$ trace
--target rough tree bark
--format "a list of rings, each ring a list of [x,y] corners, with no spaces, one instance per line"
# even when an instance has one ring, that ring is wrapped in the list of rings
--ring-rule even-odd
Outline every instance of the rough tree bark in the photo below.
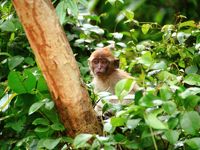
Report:
[[[72,137],[80,133],[101,133],[101,128],[97,120],[96,116],[89,99],[88,93],[85,88],[81,80],[79,69],[76,62],[69,44],[64,32],[60,25],[53,6],[50,0],[14,0],[12,1],[23,26],[25,30],[27,37],[35,55],[38,63],[46,80],[53,99],[56,105],[61,119],[65,126],[67,130],[67,134]]]

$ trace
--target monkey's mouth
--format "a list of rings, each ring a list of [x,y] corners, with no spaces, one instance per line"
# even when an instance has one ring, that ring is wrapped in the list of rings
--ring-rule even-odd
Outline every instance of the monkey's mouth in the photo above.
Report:
[[[97,76],[101,76],[104,75],[104,72],[100,71],[97,71],[96,74]]]

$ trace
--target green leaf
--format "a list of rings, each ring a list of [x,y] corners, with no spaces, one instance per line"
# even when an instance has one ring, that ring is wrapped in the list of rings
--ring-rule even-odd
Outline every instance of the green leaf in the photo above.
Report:
[[[66,8],[67,10],[65,3],[65,1],[61,1],[61,3],[60,1],[56,7],[56,13],[59,18],[60,24],[63,25],[64,21],[65,23],[66,13]]]
[[[179,24],[178,28],[180,29],[180,28],[188,26],[192,27],[196,27],[195,21],[191,20],[190,21],[186,21]]]
[[[171,99],[173,94],[169,87],[166,85],[165,85],[161,87],[160,91],[160,95],[162,100],[167,100]]]
[[[180,93],[180,96],[184,99],[189,96],[195,95],[199,93],[200,93],[200,88],[194,87],[190,87],[192,88],[187,88],[184,92]]]
[[[52,101],[47,102],[45,104],[45,108],[48,110],[50,110],[54,108],[54,102]]]
[[[113,133],[115,129],[115,127],[114,127],[109,123],[111,122],[107,122],[104,124],[103,131],[105,131],[109,133]]]
[[[184,98],[183,104],[184,102],[184,107],[189,110],[194,110],[195,106],[197,106],[198,102],[200,102],[200,96],[194,95],[189,95],[191,96],[187,96],[185,100]]]
[[[11,32],[15,32],[17,30],[21,28],[21,25],[18,19],[11,19],[7,20],[4,22],[0,24],[0,29],[3,31]]]
[[[29,110],[29,115],[33,114],[35,112],[43,106],[48,100],[49,99],[44,99],[43,101],[37,102],[31,105],[30,109]]]
[[[142,56],[138,58],[138,62],[148,67],[149,67],[154,63],[154,59],[152,57],[151,52],[147,51],[143,52]]]
[[[70,10],[67,12],[75,17],[78,17],[78,7],[76,1],[77,0],[64,0],[64,2],[68,10]]]
[[[156,116],[156,114],[150,113],[149,113],[144,116],[145,120],[146,123],[150,126],[155,129],[168,129],[168,128],[167,124],[165,124],[159,120]]]
[[[193,85],[200,86],[200,75],[198,74],[189,74],[184,78],[183,82],[189,84],[189,85]]]
[[[112,117],[111,120],[111,125],[115,127],[117,127],[124,126],[127,120],[126,118],[118,117]]]
[[[79,148],[84,148],[89,146],[89,144],[87,142],[94,136],[90,134],[80,134],[76,136],[73,143],[74,147],[78,149]]]
[[[23,77],[20,73],[20,72],[11,71],[8,76],[8,84],[13,91],[19,94],[26,93],[31,93],[34,88],[35,88],[36,84],[36,79],[34,75],[28,70],[26,70],[25,69]]]
[[[160,69],[164,69],[163,70],[167,68],[166,62],[165,61],[161,61],[157,63],[154,63],[151,68],[152,69],[156,70]]]
[[[134,12],[133,12],[129,10],[125,10],[124,13],[127,19],[132,21],[134,18]]]
[[[38,80],[37,87],[37,88],[40,92],[43,91],[48,91],[48,87],[46,82],[43,76],[40,76]]]
[[[26,57],[24,60],[24,62],[31,66],[34,66],[35,62],[35,60],[34,59],[30,57]]]
[[[164,111],[168,113],[169,114],[173,114],[176,110],[176,104],[172,101],[168,101],[164,103],[163,106]]]
[[[197,134],[199,129],[200,129],[200,117],[198,113],[194,111],[189,111],[191,112],[185,112],[181,118],[180,123],[182,128],[187,134],[191,134],[193,135]]]
[[[174,144],[178,141],[179,135],[178,131],[174,130],[169,130],[165,131],[165,134],[164,134],[169,142],[170,144]]]
[[[198,69],[198,68],[195,64],[195,67],[193,64],[192,66],[188,66],[185,70],[186,74],[193,74],[197,73]]]
[[[52,149],[53,149],[58,145],[61,140],[61,138],[56,138],[58,139],[45,139],[43,142],[43,146],[46,147],[46,148],[51,150]]]
[[[24,87],[25,87],[27,92],[30,93],[31,93],[34,88],[35,90],[36,84],[36,78],[32,73],[30,70],[25,70],[24,73],[24,82],[23,80]]]
[[[44,125],[48,126],[49,125],[49,121],[47,119],[43,118],[39,118],[35,119],[32,123],[32,124],[37,125]]]
[[[45,133],[49,131],[50,127],[48,126],[43,127],[45,126],[39,126],[35,128],[34,131],[40,133]]]
[[[127,128],[132,129],[132,130],[137,127],[140,121],[141,121],[140,117],[139,119],[132,119],[128,120],[126,124]]]
[[[115,87],[115,93],[119,100],[123,100],[123,99],[127,94],[128,96],[128,94],[133,88],[135,84],[134,80],[131,78],[127,79],[123,79],[118,82]]]
[[[195,150],[199,150],[200,148],[200,138],[199,137],[195,137],[197,138],[188,139],[184,142],[193,149]]]
[[[51,128],[56,131],[64,131],[65,130],[64,126],[60,123],[53,123],[55,124],[51,125]]]
[[[143,34],[147,34],[149,30],[151,27],[151,25],[149,24],[143,24],[142,26],[142,30]]]
[[[8,59],[8,65],[10,70],[12,70],[16,67],[20,65],[24,60],[24,57],[20,56],[15,56]]]

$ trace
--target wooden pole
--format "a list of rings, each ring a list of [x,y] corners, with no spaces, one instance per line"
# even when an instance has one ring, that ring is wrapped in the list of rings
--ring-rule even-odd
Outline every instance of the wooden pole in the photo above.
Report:
[[[73,137],[80,133],[96,133],[101,134],[101,128],[97,120],[95,113],[93,109],[87,92],[81,80],[79,68],[78,67],[74,56],[64,32],[60,25],[53,6],[50,0],[14,0],[12,1],[23,26],[25,30],[27,37],[32,48],[39,66],[46,80],[53,99],[55,103],[61,119],[66,129],[69,136]]]

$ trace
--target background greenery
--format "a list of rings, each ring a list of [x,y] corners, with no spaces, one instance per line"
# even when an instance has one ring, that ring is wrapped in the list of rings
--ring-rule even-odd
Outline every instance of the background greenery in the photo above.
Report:
[[[104,111],[111,108],[116,114],[108,119],[103,121],[104,136],[96,135],[82,134],[73,139],[65,136],[63,125],[60,122],[47,88],[45,81],[38,68],[25,34],[10,0],[4,0],[0,2],[0,13],[1,17],[0,22],[0,145],[1,149],[69,149],[72,147],[75,149],[81,148],[92,149],[157,149],[200,149],[200,115],[199,117],[200,85],[200,40],[199,5],[198,0],[160,0],[156,1],[146,0],[92,0],[88,1],[84,0],[52,0],[53,3],[56,8],[56,12],[69,40],[80,68],[82,76],[85,82],[90,83],[91,79],[87,64],[87,59],[94,48],[107,45],[114,42],[116,46],[114,53],[120,60],[120,67],[132,74],[135,78],[138,84],[143,87],[143,91],[138,91],[135,96],[134,102],[127,106],[113,105],[105,102]],[[117,84],[116,93],[119,98],[122,98],[131,85],[132,81],[124,81]],[[97,99],[92,90],[92,87],[88,84],[88,88],[93,102]],[[93,139],[93,143],[87,144],[89,139]]]

